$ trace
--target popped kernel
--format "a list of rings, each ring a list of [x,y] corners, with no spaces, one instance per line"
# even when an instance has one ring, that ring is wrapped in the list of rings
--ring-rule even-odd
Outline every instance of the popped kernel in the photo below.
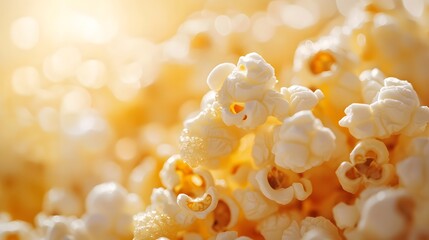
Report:
[[[295,172],[300,173],[304,172],[309,169],[320,165],[324,162],[329,160],[335,148],[335,136],[329,128],[324,127],[319,119],[315,118],[313,114],[309,111],[302,111],[295,114],[291,117],[284,120],[283,124],[274,130],[274,144],[272,150],[275,157],[275,164],[286,169],[290,169]]]
[[[289,115],[293,115],[300,111],[311,110],[318,104],[320,100],[324,98],[322,91],[318,89],[313,92],[308,88],[303,86],[297,85],[293,85],[287,88],[283,87],[280,90],[281,94],[287,99],[290,105],[289,108]]]
[[[293,64],[293,70],[292,83],[311,88],[318,88],[322,90],[325,95],[326,99],[333,108],[337,111],[354,102],[359,102],[361,98],[360,95],[359,80],[355,73],[355,69],[357,64],[357,59],[355,55],[349,52],[347,46],[343,43],[341,38],[332,34],[322,37],[315,42],[308,40],[304,41],[296,48]]]
[[[359,221],[357,229],[365,236],[372,239],[390,239],[398,237],[401,238],[407,236],[408,226],[406,226],[412,222],[415,205],[414,201],[405,190],[394,190],[392,189],[378,192],[369,198],[365,203],[361,211],[361,217]]]
[[[162,212],[166,214],[177,224],[181,226],[188,226],[192,224],[195,220],[195,216],[189,211],[179,206],[177,202],[177,195],[172,191],[167,189],[161,188],[154,188],[151,197],[151,205],[147,208],[154,208],[162,210]]]
[[[214,90],[217,89],[217,99],[221,107],[222,119],[228,127],[232,125],[245,129],[252,129],[265,122],[270,112],[263,100],[267,92],[272,92],[277,81],[274,75],[274,70],[272,66],[265,62],[263,58],[256,53],[251,53],[240,58],[236,66],[224,64],[217,67],[210,73],[208,83],[217,87],[210,87]],[[225,77],[228,70],[230,74]]]
[[[402,133],[409,135],[414,135],[422,132],[426,127],[429,120],[429,108],[426,106],[421,106],[417,94],[409,82],[391,77],[384,79],[383,87],[381,87],[371,104],[364,104],[354,103],[348,106],[345,110],[346,115],[339,122],[340,126],[348,128],[350,132],[354,137],[359,139],[375,137],[378,138],[386,138],[392,135]]]
[[[327,219],[323,217],[307,217],[298,224],[298,221],[293,221],[288,228],[283,231],[282,239],[291,239],[293,240],[304,239],[308,240],[313,239],[341,239],[339,235],[338,230],[332,222]]]
[[[271,215],[260,221],[257,226],[257,230],[261,233],[265,240],[266,239],[282,239],[282,235],[284,230],[290,225],[292,221],[290,217],[285,213],[275,213]]]
[[[303,178],[299,178],[299,176],[294,173],[287,173],[281,170],[274,166],[268,166],[259,170],[258,170],[255,176],[257,184],[259,189],[264,195],[266,197],[280,204],[284,205],[289,203],[295,198],[302,201],[306,199],[312,192],[312,187],[311,182],[307,179]]]
[[[212,216],[208,217],[211,230],[215,232],[221,232],[232,229],[237,224],[240,212],[239,213],[239,208],[236,202],[227,194],[221,191],[218,195],[218,202],[216,208],[212,212]]]
[[[172,190],[177,194],[184,193],[192,197],[196,197],[206,191],[209,187],[214,186],[214,181],[212,175],[207,171],[201,168],[193,169],[185,162],[181,159],[179,155],[174,155],[170,157],[164,165],[160,173],[161,182],[167,189]]]
[[[192,199],[192,198],[185,194],[179,194],[177,197],[177,204],[183,209],[192,215],[199,219],[203,219],[211,212],[215,209],[218,203],[218,198],[217,193],[214,187],[209,187],[206,192],[203,196]]]
[[[144,240],[148,239],[153,240],[163,237],[168,237],[166,238],[172,239],[176,238],[178,230],[180,229],[179,226],[170,216],[159,209],[149,209],[144,212],[138,214],[134,216],[134,240]]]
[[[251,220],[258,220],[263,218],[277,211],[278,209],[278,205],[264,197],[259,191],[255,191],[248,189],[238,189],[233,192],[233,194],[243,212],[246,219]]]
[[[350,162],[342,162],[336,172],[339,181],[344,190],[351,193],[355,193],[363,186],[380,186],[388,184],[394,178],[394,166],[389,163],[389,153],[384,143],[375,139],[364,139],[358,143],[350,154]]]
[[[411,192],[426,198],[429,196],[429,187],[426,183],[429,176],[429,166],[428,162],[429,156],[429,137],[418,137],[412,140],[410,152],[408,157],[397,164],[397,171],[400,183],[404,187]]]
[[[185,122],[185,127],[180,137],[180,154],[184,161],[193,167],[201,165],[215,166],[220,164],[220,159],[221,159],[234,151],[238,145],[238,141],[241,134],[239,130],[233,127],[229,127],[224,124],[220,116],[221,115],[219,106],[214,103],[201,112],[194,118],[190,119]]]

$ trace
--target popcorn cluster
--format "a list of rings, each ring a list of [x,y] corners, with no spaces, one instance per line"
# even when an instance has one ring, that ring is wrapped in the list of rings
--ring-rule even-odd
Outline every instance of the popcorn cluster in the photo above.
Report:
[[[341,1],[289,1],[277,0],[261,5],[251,1],[240,12],[228,11],[224,14],[206,11],[197,12],[188,18],[169,39],[159,42],[127,37],[96,24],[72,25],[89,19],[79,15],[71,25],[80,35],[65,46],[47,53],[40,61],[41,65],[15,66],[8,87],[13,92],[5,94],[17,100],[9,102],[0,97],[0,117],[13,116],[0,125],[0,149],[12,148],[0,161],[0,239],[38,240],[42,239],[111,240],[181,239],[185,240],[312,239],[429,239],[429,92],[427,86],[429,70],[424,64],[429,61],[429,4],[416,0],[367,0],[348,5]],[[11,34],[13,44],[23,52],[39,46],[39,23],[29,16],[13,23]],[[17,146],[8,143],[12,138]]]

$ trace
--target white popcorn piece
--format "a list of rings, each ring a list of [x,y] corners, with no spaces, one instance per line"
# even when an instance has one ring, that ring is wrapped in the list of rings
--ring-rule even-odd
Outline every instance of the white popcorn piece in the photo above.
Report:
[[[275,213],[260,221],[257,226],[257,229],[265,239],[281,239],[282,237],[283,231],[290,225],[292,221],[291,219],[287,214],[283,213]]]
[[[288,228],[283,231],[282,239],[289,239],[294,240],[303,239],[307,240],[314,239],[331,239],[333,240],[337,239],[341,239],[337,229],[334,224],[327,219],[323,217],[307,217],[302,220],[299,225],[296,221],[292,222]]]
[[[186,121],[185,123],[185,127],[180,137],[180,154],[184,161],[188,163],[190,166],[195,167],[200,165],[217,166],[222,158],[233,152],[238,145],[241,132],[237,129],[233,127],[227,127],[221,118],[220,108],[217,103],[214,103],[206,108],[195,117]]]
[[[290,104],[289,115],[293,115],[299,111],[312,110],[324,96],[322,92],[318,89],[313,92],[306,87],[298,85],[293,85],[287,88],[283,87],[280,90],[281,93]]]
[[[268,107],[264,102],[265,95],[270,92],[267,96],[272,95],[274,86],[277,81],[274,75],[274,70],[272,66],[267,63],[261,56],[256,53],[250,53],[240,58],[236,67],[232,68],[231,64],[222,64],[215,68],[209,75],[208,81],[210,88],[218,93],[217,98],[222,110],[222,118],[226,125],[230,126],[233,125],[245,129],[252,129],[264,123],[274,107],[270,104],[281,104],[281,98],[273,99],[270,97],[267,98]],[[226,74],[230,71],[229,75]]]
[[[384,80],[384,84],[377,94],[371,104],[361,104],[353,103],[345,109],[346,116],[339,121],[340,125],[348,128],[350,132],[354,137],[359,139],[375,137],[380,138],[387,138],[394,134],[404,133],[408,135],[414,135],[423,131],[426,127],[429,120],[429,107],[420,105],[419,99],[411,84],[409,82],[390,77]]]
[[[396,165],[397,171],[399,178],[400,184],[408,190],[413,193],[426,198],[429,197],[429,184],[426,183],[429,181],[429,137],[418,137],[412,140],[411,146],[410,153],[408,157]]]
[[[1,222],[0,225],[0,239],[10,239],[29,240],[33,240],[37,239],[36,232],[34,231],[29,223],[22,221],[16,220],[14,221],[9,221]]]
[[[206,192],[203,196],[192,199],[192,198],[185,194],[179,194],[177,197],[177,204],[191,215],[192,215],[199,219],[204,219],[210,213],[215,209],[218,203],[218,198],[216,188],[212,187],[209,187]]]
[[[350,228],[355,227],[360,217],[359,210],[357,207],[348,205],[342,202],[336,205],[332,210],[333,210],[333,215],[335,220],[336,226],[340,229]]]
[[[87,231],[86,226],[83,220],[75,217],[53,216],[48,216],[44,214],[38,214],[35,220],[37,228],[42,236],[46,236],[46,238],[50,240],[61,239],[67,239],[69,238],[79,240],[87,240],[91,239],[89,234]]]
[[[293,115],[292,117],[285,119],[282,125],[274,130],[274,144],[272,151],[275,156],[275,163],[276,165],[286,169],[290,169],[295,172],[300,173],[317,166],[330,159],[331,155],[335,148],[335,136],[329,128],[324,127],[319,119],[315,118],[313,114],[309,111],[302,111]]]
[[[303,178],[299,178],[295,173],[288,173],[277,168],[273,166],[268,166],[259,170],[258,170],[255,176],[257,184],[259,189],[264,195],[266,197],[280,204],[284,205],[289,203],[295,198],[302,201],[306,199],[312,192],[312,186],[311,182],[307,179]]]
[[[86,201],[86,208],[87,210],[83,217],[88,233],[95,238],[106,238],[113,235],[113,236],[124,237],[132,235],[132,219],[134,214],[141,210],[142,206],[138,196],[135,194],[128,194],[127,190],[115,182],[109,182],[101,184],[94,187],[88,195]]]
[[[275,163],[274,162],[274,156],[271,150],[273,146],[273,140],[274,142],[273,135],[273,127],[269,126],[271,127],[262,127],[258,129],[257,129],[254,140],[254,144],[252,150],[252,156],[254,164],[259,167],[263,167],[267,165]]]
[[[290,107],[285,94],[282,93],[284,92],[278,92],[274,90],[268,90],[265,94],[263,99],[262,101],[269,114],[275,117],[279,120],[282,121],[282,120],[290,115]],[[282,90],[286,88],[281,88],[281,90]]]
[[[362,92],[364,102],[368,104],[372,103],[380,90],[383,87],[384,83],[385,76],[384,75],[379,69],[375,68],[375,69],[363,71],[360,75],[359,78],[361,82]]]
[[[383,142],[375,139],[364,139],[358,143],[350,154],[350,162],[342,162],[336,171],[336,174],[343,189],[351,193],[356,193],[363,185],[364,187],[371,186],[380,186],[388,184],[394,178],[394,166],[389,163],[389,154],[387,148]]]
[[[217,65],[209,74],[207,80],[207,84],[211,90],[215,91],[219,91],[221,89],[224,82],[235,68],[236,67],[234,64],[230,63],[224,63]]]
[[[381,191],[375,194],[366,200],[361,211],[361,217],[359,221],[357,229],[367,238],[374,239],[392,239],[403,236],[402,234],[406,233],[408,224],[412,221],[414,209],[415,209],[415,202],[405,190],[399,190],[389,189],[387,190]]]
[[[53,215],[78,216],[82,211],[83,207],[78,197],[76,194],[67,189],[63,188],[52,188],[45,194],[43,206],[43,211],[48,214]]]
[[[246,219],[251,220],[259,220],[277,211],[278,209],[278,205],[264,197],[260,192],[246,189],[238,189],[233,192],[233,194],[239,205]]]
[[[168,216],[173,221],[177,224],[181,226],[188,226],[195,221],[195,216],[188,211],[180,207],[177,203],[177,195],[172,191],[167,189],[161,188],[154,188],[151,197],[151,201],[152,205],[150,207],[154,209],[158,209]]]

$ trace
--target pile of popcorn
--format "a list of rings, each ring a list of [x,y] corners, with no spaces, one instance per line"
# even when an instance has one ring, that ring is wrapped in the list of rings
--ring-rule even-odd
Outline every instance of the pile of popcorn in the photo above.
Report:
[[[256,2],[252,14],[236,12],[222,14],[205,10],[191,15],[170,39],[159,43],[123,36],[119,33],[91,35],[77,41],[80,45],[63,47],[43,57],[41,66],[16,67],[7,86],[13,90],[0,99],[0,117],[8,120],[2,122],[0,141],[5,156],[0,161],[0,239],[40,240],[71,239],[75,240],[122,239],[244,240],[251,239],[429,239],[429,66],[429,2],[421,0],[368,0],[346,5],[340,1],[290,1],[276,0],[261,8]],[[33,48],[37,41],[19,39],[19,25],[11,35],[19,49]],[[26,18],[17,23],[38,31],[33,20]],[[297,13],[301,23],[288,17]],[[88,53],[94,44],[100,49]]]

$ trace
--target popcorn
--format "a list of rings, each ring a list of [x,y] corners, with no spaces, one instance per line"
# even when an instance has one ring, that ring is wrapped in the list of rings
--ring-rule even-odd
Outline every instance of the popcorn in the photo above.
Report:
[[[237,146],[240,133],[238,130],[227,126],[223,123],[220,117],[221,113],[216,103],[205,109],[196,117],[185,122],[185,128],[182,133],[180,139],[180,155],[190,166],[195,167],[201,164],[204,165],[215,166],[219,164],[220,159],[231,153]]]
[[[160,173],[161,182],[167,187],[167,189],[172,190],[177,194],[181,193],[185,193],[190,196],[194,197],[198,196],[207,191],[209,187],[214,186],[214,181],[209,171],[199,168],[194,170],[181,160],[179,155],[174,155],[168,159]]]
[[[116,183],[112,182],[96,185],[88,195],[86,201],[86,207],[87,211],[83,217],[86,227],[90,235],[95,238],[108,238],[108,236],[129,237],[132,233],[132,223],[133,215],[141,210],[139,199],[136,195],[130,194],[123,187]]]
[[[262,220],[261,220],[257,226],[257,230],[263,235],[264,239],[281,239],[282,237],[283,231],[290,225],[292,220],[291,219],[287,214],[283,213],[279,214],[279,213],[268,216],[268,217]]]
[[[172,239],[176,237],[177,232],[179,228],[178,224],[167,214],[166,214],[159,209],[149,209],[142,213],[140,213],[134,217],[134,224],[135,228],[134,233],[134,240],[154,239],[152,240],[158,239],[162,237],[166,237]]]
[[[324,96],[322,92],[318,89],[313,92],[309,89],[303,86],[297,85],[293,85],[287,88],[281,87],[281,94],[285,96],[285,99],[287,99],[290,105],[289,114],[292,115],[300,111],[311,110],[315,107]]]
[[[36,223],[37,227],[41,230],[41,235],[47,236],[47,239],[52,239],[52,240],[56,239],[71,238],[81,240],[91,239],[86,229],[85,223],[80,219],[73,217],[54,216],[50,217],[43,214],[39,214],[36,218]]]
[[[320,88],[325,94],[326,98],[332,106],[339,110],[343,108],[351,103],[360,101],[359,80],[354,71],[357,62],[356,57],[352,54],[347,52],[347,48],[341,41],[341,39],[333,36],[327,36],[321,38],[315,42],[308,40],[301,43],[296,50],[293,65],[293,69],[294,75],[292,79],[292,83],[301,85],[312,88]]]
[[[406,81],[399,80],[395,78],[385,78],[383,88],[382,86],[371,104],[363,104],[353,103],[345,109],[346,116],[339,121],[340,126],[347,127],[352,135],[359,139],[375,137],[380,138],[386,138],[394,134],[403,133],[407,135],[415,135],[424,130],[429,120],[429,107],[420,105],[418,97],[411,84]]]
[[[277,211],[278,207],[275,203],[267,199],[258,191],[249,190],[245,189],[236,189],[233,194],[244,214],[246,219],[251,220],[258,220],[263,218]]]
[[[6,221],[4,222],[0,222],[0,239],[14,239],[31,240],[36,239],[36,235],[32,228],[30,224],[23,221]]]
[[[428,162],[429,152],[429,137],[417,137],[412,141],[411,148],[411,154],[405,159],[397,164],[397,170],[399,178],[400,183],[408,190],[413,193],[421,196],[425,198],[429,198],[429,187],[427,183],[427,179],[429,175],[429,166]]]
[[[269,166],[257,171],[255,176],[258,186],[258,187],[265,197],[274,201],[280,204],[284,205],[289,203],[295,198],[302,201],[306,199],[311,194],[312,190],[312,186],[310,181],[304,178],[299,179],[299,176],[294,173],[289,174],[279,169],[274,166]]]
[[[191,199],[188,195],[184,194],[179,194],[177,197],[177,204],[183,209],[196,217],[196,218],[203,219],[211,212],[215,209],[218,203],[218,198],[214,188],[210,187],[204,195],[200,197],[193,199]]]
[[[209,226],[209,232],[214,234],[229,230],[235,227],[238,221],[240,212],[239,208],[237,204],[230,195],[225,189],[221,189],[221,190],[217,192],[217,199],[218,197],[217,205],[213,211],[208,215],[204,221],[205,225]]]
[[[274,70],[261,56],[256,53],[252,53],[240,58],[236,66],[229,64],[223,64],[218,66],[209,74],[208,83],[212,90],[216,91],[218,95],[217,99],[220,105],[222,114],[222,120],[229,126],[233,125],[245,129],[252,129],[264,123],[270,114],[269,110],[273,107],[266,104],[264,99],[267,94],[274,94],[273,89],[277,81],[274,75]],[[284,100],[282,105],[287,106]],[[283,102],[280,99],[280,104]]]
[[[365,236],[372,239],[391,239],[397,237],[403,236],[402,234],[407,231],[407,225],[413,217],[414,203],[413,199],[403,190],[387,190],[379,192],[368,199],[365,203],[361,212],[362,214],[358,224],[358,230]]]
[[[78,240],[167,239],[424,239],[429,237],[428,142],[429,118],[427,82],[429,54],[428,34],[428,4],[421,1],[371,0],[360,2],[325,0],[292,2],[277,0],[272,2],[245,4],[221,3],[221,7],[208,5],[185,20],[174,35],[149,40],[138,36],[120,36],[109,20],[64,11],[66,18],[58,20],[68,26],[60,31],[67,41],[51,37],[48,31],[41,32],[37,42],[37,54],[11,52],[4,73],[11,73],[10,83],[4,85],[0,99],[0,148],[0,208],[8,213],[0,213],[0,239],[74,239]],[[51,24],[39,18],[36,25],[50,30]],[[200,10],[202,6],[192,3],[188,11]],[[222,13],[232,6],[237,7],[234,13]],[[21,66],[23,53],[29,62]],[[15,46],[22,39],[12,36]],[[56,46],[48,46],[46,40]]]
[[[284,120],[283,124],[274,131],[274,144],[272,150],[275,157],[275,163],[276,165],[286,169],[290,169],[295,172],[301,173],[313,167],[320,165],[329,159],[335,148],[335,136],[330,129],[323,126],[320,120],[316,119],[310,111],[301,111],[291,117]]]
[[[394,175],[394,166],[388,163],[389,160],[388,155],[389,154],[387,149],[383,142],[375,139],[365,139],[358,143],[350,154],[350,162],[342,162],[336,172],[339,181],[344,190],[351,193],[356,193],[362,185],[367,186],[371,185],[376,186],[384,185],[390,182]]]
[[[299,224],[295,221],[292,222],[288,228],[283,231],[282,239],[307,239],[305,240],[314,239],[341,239],[339,235],[336,227],[327,219],[323,217],[317,217],[315,218],[311,217],[307,217]]]
[[[66,189],[58,188],[52,188],[46,193],[44,203],[44,211],[48,214],[55,215],[78,216],[82,211],[82,207],[80,202],[77,196],[72,192]]]
[[[165,189],[161,188],[157,188],[152,191],[151,200],[152,204],[147,208],[152,209],[159,209],[175,222],[173,223],[183,226],[187,226],[191,224],[195,221],[195,217],[191,211],[187,211],[187,209],[179,206],[177,200],[177,195],[170,190]]]

